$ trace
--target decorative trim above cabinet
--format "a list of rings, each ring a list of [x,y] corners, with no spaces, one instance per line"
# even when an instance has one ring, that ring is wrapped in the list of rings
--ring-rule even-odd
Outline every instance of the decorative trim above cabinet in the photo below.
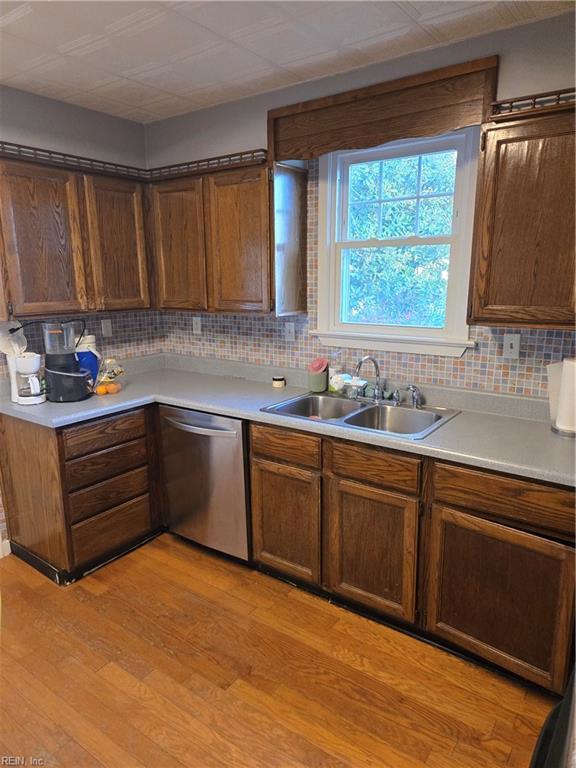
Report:
[[[576,99],[576,89],[572,87],[520,97],[516,97],[492,102],[492,111],[489,119],[494,122],[515,120],[521,118],[552,113],[568,109],[573,109]]]
[[[183,176],[198,175],[216,171],[265,164],[267,160],[267,151],[263,149],[247,150],[230,154],[149,169],[144,169],[35,147],[0,141],[0,158],[30,161],[44,165],[134,180],[144,182],[166,180]]]

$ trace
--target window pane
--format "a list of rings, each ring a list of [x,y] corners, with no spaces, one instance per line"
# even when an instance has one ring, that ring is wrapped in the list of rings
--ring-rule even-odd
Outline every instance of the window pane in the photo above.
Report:
[[[415,157],[393,158],[382,162],[382,198],[408,197],[417,194],[418,172],[418,163],[419,159],[416,155]]]
[[[349,175],[349,193],[350,201],[363,201],[378,200],[380,189],[380,161],[355,164],[350,166]]]
[[[342,281],[341,322],[348,323],[435,328],[444,328],[445,321],[450,245],[438,245],[342,249]]]
[[[380,237],[385,239],[390,238],[401,238],[415,235],[416,231],[416,200],[403,200],[392,202],[387,202],[382,204],[382,213]]]
[[[354,203],[349,206],[348,225],[348,240],[363,240],[377,237],[378,229],[378,203]]]
[[[454,189],[456,168],[457,150],[450,150],[450,151],[422,155],[420,194],[430,194],[453,193]]]
[[[453,196],[441,196],[443,197],[423,198],[420,199],[419,215],[419,236],[437,236],[450,235],[452,231],[453,207]]]

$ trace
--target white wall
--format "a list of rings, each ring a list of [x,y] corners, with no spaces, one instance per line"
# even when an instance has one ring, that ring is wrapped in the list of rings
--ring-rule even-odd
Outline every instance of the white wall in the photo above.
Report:
[[[145,168],[144,135],[144,126],[137,123],[0,85],[0,140],[37,147]]]
[[[389,80],[436,68],[496,54],[500,56],[498,99],[572,86],[574,82],[574,17],[570,14],[499,32],[397,59],[339,75],[169,119],[148,125],[145,131],[147,164],[151,167],[220,155],[236,151],[266,147],[266,112],[271,108]]]

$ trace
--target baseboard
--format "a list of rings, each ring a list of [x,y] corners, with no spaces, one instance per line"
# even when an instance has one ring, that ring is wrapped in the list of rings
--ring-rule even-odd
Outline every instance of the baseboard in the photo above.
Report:
[[[11,553],[11,550],[10,541],[6,539],[0,541],[0,559],[5,556]]]

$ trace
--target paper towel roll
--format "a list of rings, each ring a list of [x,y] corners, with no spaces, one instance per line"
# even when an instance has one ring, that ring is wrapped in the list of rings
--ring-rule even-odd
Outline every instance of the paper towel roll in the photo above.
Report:
[[[555,422],[557,428],[566,432],[576,432],[576,358],[566,358],[563,362],[561,376],[557,410]]]
[[[550,420],[555,424],[557,415],[561,381],[563,366],[563,362],[558,362],[547,366],[549,404]]]

